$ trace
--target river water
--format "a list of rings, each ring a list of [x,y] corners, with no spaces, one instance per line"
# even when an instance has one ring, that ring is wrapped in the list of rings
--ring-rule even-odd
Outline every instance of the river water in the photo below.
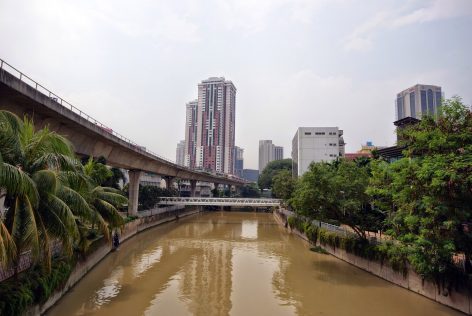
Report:
[[[276,223],[272,214],[233,212],[215,212],[196,215],[157,227],[142,233],[122,244],[119,250],[109,255],[77,284],[47,315],[109,315],[113,316],[132,315],[302,315],[429,315],[463,315],[458,312],[382,280],[331,256],[310,252],[307,244],[297,237],[288,233]]]

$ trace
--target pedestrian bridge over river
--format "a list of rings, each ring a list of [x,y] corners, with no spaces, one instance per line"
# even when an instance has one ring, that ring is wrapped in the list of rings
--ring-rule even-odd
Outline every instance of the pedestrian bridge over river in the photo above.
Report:
[[[194,197],[161,197],[158,204],[163,205],[182,205],[193,206],[191,205],[200,206],[248,206],[252,207],[275,206],[279,206],[282,200],[278,199],[258,198],[216,198]]]

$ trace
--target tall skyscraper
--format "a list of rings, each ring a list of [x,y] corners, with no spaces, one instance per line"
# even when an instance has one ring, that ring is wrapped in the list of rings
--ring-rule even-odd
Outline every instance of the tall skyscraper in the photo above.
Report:
[[[187,167],[194,168],[195,166],[196,138],[197,140],[197,116],[198,100],[187,102],[186,107],[185,137],[184,160],[184,165]]]
[[[243,157],[244,151],[245,150],[237,146],[235,146],[234,163],[234,174],[239,177],[242,178],[243,178],[243,173],[244,161]]]
[[[272,140],[260,140],[259,143],[259,172],[262,173],[262,172],[269,162],[276,160],[280,160],[283,159],[283,147],[279,146],[275,146],[272,142]]]
[[[345,144],[342,136],[344,132],[336,127],[299,127],[292,141],[292,172],[294,177],[302,176],[308,169],[309,165],[313,162],[319,162],[324,161],[328,162],[344,156],[345,152]]]
[[[187,103],[187,114],[185,138],[185,165],[191,167],[221,173],[234,174],[235,136],[235,115],[236,89],[234,85],[231,81],[227,81],[224,77],[213,77],[202,81],[198,86],[198,100]]]
[[[185,164],[185,140],[181,140],[177,145],[176,152],[176,164],[179,165],[184,166]]]
[[[432,115],[436,114],[440,106],[442,97],[441,86],[425,85],[418,84],[397,94],[395,102],[396,120],[400,120],[407,117],[412,117],[420,120],[422,116],[427,114]]]

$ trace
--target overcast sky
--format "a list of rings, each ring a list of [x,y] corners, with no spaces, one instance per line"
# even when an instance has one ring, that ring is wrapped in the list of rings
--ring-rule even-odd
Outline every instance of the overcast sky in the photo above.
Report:
[[[258,139],[272,139],[275,144],[284,146],[285,156],[290,157],[292,139],[298,126],[337,126],[344,130],[347,152],[354,152],[369,139],[377,145],[392,145],[395,139],[393,126],[395,94],[417,83],[441,85],[446,97],[459,94],[467,104],[472,104],[472,0],[295,0],[123,1],[119,0],[85,1],[34,1],[0,0],[0,57],[106,125],[165,157],[175,160],[176,143],[184,137],[185,103],[196,98],[198,82],[211,76],[223,76],[237,86],[236,121],[236,144],[245,149],[245,168],[257,168]]]

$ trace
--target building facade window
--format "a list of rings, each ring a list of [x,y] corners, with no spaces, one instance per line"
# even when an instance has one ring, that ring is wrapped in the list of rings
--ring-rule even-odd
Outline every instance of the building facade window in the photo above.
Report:
[[[420,95],[421,93],[421,114],[424,115],[427,113],[427,105],[426,92],[425,90],[421,90]]]
[[[416,118],[416,114],[415,101],[415,93],[413,92],[411,92],[409,96],[410,98],[410,116],[414,118]]]
[[[433,115],[434,113],[433,95],[433,91],[430,89],[429,88],[427,93],[428,103],[428,113],[429,115]]]
[[[404,118],[403,103],[403,98],[404,97],[401,96],[397,97],[397,116],[398,120]]]
[[[438,111],[441,105],[441,102],[442,96],[440,91],[438,91],[434,94],[436,94],[436,112]]]

